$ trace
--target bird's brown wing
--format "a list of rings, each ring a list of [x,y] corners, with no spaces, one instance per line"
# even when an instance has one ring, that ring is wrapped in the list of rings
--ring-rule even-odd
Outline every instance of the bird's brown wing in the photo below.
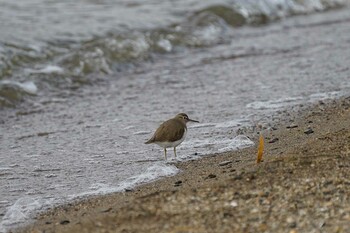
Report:
[[[159,128],[156,131],[154,137],[154,141],[165,142],[167,141],[172,142],[176,141],[181,139],[184,133],[185,129],[186,126],[185,126],[180,122],[176,120],[172,119],[161,124]]]

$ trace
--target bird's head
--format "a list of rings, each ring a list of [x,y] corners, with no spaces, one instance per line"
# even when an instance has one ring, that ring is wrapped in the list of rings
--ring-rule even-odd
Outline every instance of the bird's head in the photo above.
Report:
[[[200,123],[198,122],[200,121],[193,120],[189,118],[187,114],[183,113],[180,113],[176,115],[175,118],[180,120],[184,122],[184,123],[191,122],[189,121],[194,122]]]

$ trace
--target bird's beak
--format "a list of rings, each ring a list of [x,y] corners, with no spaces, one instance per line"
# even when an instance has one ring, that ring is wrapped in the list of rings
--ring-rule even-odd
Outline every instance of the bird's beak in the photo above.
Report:
[[[188,121],[199,123],[200,122],[196,120],[188,119]]]

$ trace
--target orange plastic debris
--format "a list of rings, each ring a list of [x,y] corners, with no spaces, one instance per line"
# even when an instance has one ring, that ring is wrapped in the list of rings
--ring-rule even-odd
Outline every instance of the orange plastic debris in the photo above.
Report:
[[[262,134],[260,134],[259,141],[258,151],[257,156],[257,163],[260,163],[262,160],[264,148],[264,139]]]

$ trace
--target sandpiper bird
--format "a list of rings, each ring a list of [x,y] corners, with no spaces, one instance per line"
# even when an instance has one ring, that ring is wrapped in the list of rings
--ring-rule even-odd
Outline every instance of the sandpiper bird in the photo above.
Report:
[[[186,123],[190,121],[199,123],[199,121],[193,120],[188,118],[187,114],[183,113],[179,113],[173,118],[162,123],[158,128],[151,139],[144,143],[147,144],[154,143],[164,148],[165,158],[167,161],[167,153],[166,148],[173,147],[175,156],[176,158],[176,147],[181,143],[184,141],[187,131]]]

